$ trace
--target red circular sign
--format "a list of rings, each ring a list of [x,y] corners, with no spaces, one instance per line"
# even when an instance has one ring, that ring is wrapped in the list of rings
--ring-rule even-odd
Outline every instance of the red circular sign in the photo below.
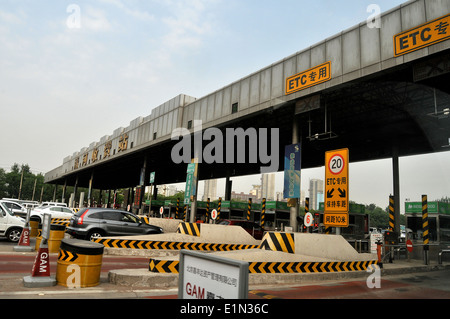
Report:
[[[407,250],[411,253],[413,250],[413,245],[411,240],[407,240],[406,242],[406,246]]]
[[[328,166],[328,170],[329,170],[331,174],[336,175],[340,174],[343,171],[346,164],[343,157],[339,154],[335,154],[329,159]]]

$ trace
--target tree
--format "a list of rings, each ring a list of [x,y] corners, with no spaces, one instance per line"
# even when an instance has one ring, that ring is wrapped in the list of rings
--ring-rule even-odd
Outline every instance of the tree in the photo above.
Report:
[[[6,177],[6,173],[4,169],[0,168],[0,198],[8,197],[7,186]]]
[[[371,228],[372,227],[381,228],[387,228],[389,220],[389,216],[387,212],[374,204],[364,206],[366,207],[365,212],[369,215]]]
[[[40,200],[41,191],[43,195],[42,201],[51,201],[53,198],[53,194],[54,186],[44,184],[44,176],[40,173],[36,175],[32,173],[29,164],[24,164],[20,165],[16,163],[11,167],[11,171],[7,173],[2,169],[0,169],[0,198],[8,197],[9,198],[19,198],[19,192],[20,194],[20,199],[29,200]],[[34,196],[32,195],[34,190]],[[21,180],[22,182],[22,188],[21,185]]]
[[[373,204],[365,205],[365,212],[369,215],[370,221],[370,226],[378,228],[387,229],[389,224],[389,207],[386,207],[384,210],[376,205],[376,204],[371,203]],[[402,214],[400,216],[400,224],[405,225],[406,223],[406,216]]]

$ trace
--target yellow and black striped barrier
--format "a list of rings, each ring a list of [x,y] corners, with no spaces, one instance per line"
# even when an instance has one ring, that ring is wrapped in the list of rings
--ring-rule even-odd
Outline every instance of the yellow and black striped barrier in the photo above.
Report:
[[[266,198],[264,198],[262,199],[261,210],[261,220],[260,225],[263,229],[265,226],[265,219],[266,203]]]
[[[61,243],[59,256],[57,261],[56,280],[59,285],[68,287],[72,286],[73,266],[76,265],[79,270],[79,276],[77,284],[80,288],[97,286],[100,282],[100,278],[102,263],[104,246],[82,240],[64,239]]]
[[[339,262],[253,262],[249,263],[249,273],[321,273],[332,272],[365,271],[370,265],[378,263],[375,259],[368,261]]]
[[[177,233],[189,235],[193,236],[200,237],[200,231],[201,227],[199,223],[184,223],[186,222],[178,224]]]
[[[258,248],[258,245],[230,244],[201,243],[178,242],[164,241],[155,241],[135,240],[117,239],[97,238],[92,241],[101,244],[108,248],[117,248],[140,249],[157,250],[155,249],[164,250],[179,250],[184,249],[188,250],[211,251],[229,251],[249,249],[254,249]]]
[[[422,214],[423,234],[423,247],[425,251],[430,249],[429,248],[429,229],[428,216],[427,199],[427,195],[422,195]]]
[[[270,232],[267,232],[264,236],[261,243],[259,247],[261,249],[276,251],[280,251],[290,253],[295,253],[295,247],[294,234],[292,233]]]
[[[52,224],[63,225],[67,227],[69,225],[70,221],[70,219],[54,218],[52,218],[51,221]]]
[[[392,231],[394,231],[395,226],[395,222],[394,205],[394,196],[389,196],[389,226],[388,228]]]
[[[174,261],[170,260],[160,260],[150,259],[149,264],[149,271],[157,273],[179,273],[179,261],[177,260]]]
[[[367,261],[335,262],[249,262],[249,273],[257,274],[260,273],[266,274],[277,273],[323,273],[342,272],[365,271],[372,265],[377,265],[377,260],[371,260]],[[149,262],[149,271],[157,273],[179,273],[179,260],[159,260],[151,258]]]

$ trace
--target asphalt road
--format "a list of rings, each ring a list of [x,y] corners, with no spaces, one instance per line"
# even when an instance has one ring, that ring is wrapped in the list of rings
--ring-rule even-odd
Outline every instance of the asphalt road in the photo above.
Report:
[[[369,273],[365,279],[345,280],[337,280],[311,283],[282,285],[261,285],[249,287],[249,299],[255,300],[312,299],[450,299],[450,270],[442,270],[409,274],[383,276],[375,287],[371,288],[368,286],[374,286],[374,280],[369,281]],[[130,269],[147,268],[149,259],[145,257],[123,256],[114,256],[104,255],[101,271],[100,285],[91,288],[71,289],[59,285],[45,288],[25,288],[23,284],[23,276],[30,276],[36,253],[18,253],[12,251],[14,244],[0,240],[0,299],[107,299],[111,298],[126,299],[177,299],[178,289],[149,289],[145,287],[132,287],[118,286],[108,282],[108,272],[113,269]],[[52,276],[56,275],[57,261],[58,254],[50,254],[50,267]]]

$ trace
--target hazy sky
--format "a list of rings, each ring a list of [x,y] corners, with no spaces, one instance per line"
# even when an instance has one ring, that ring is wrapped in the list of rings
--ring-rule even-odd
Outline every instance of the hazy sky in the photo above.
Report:
[[[149,115],[153,108],[182,93],[199,98],[294,53],[366,20],[372,13],[367,10],[370,3],[376,3],[384,12],[406,1],[397,0],[370,1],[364,0],[276,0],[93,0],[87,1],[39,0],[1,0],[0,5],[0,108],[1,114],[0,137],[1,152],[0,167],[8,170],[14,163],[29,164],[33,172],[46,172],[61,165],[64,158],[106,135],[110,135],[117,127],[126,127],[136,117]],[[402,199],[419,200],[421,193],[428,193],[431,198],[449,195],[450,176],[447,168],[450,161],[449,152],[438,156],[400,159]],[[392,190],[390,160],[367,165],[354,163],[350,167],[350,174],[354,176],[350,188],[350,200],[387,206],[387,197]],[[303,184],[308,185],[309,178],[323,178],[323,169],[303,171]],[[249,192],[248,185],[236,180],[233,190]],[[246,180],[257,184],[258,177]]]

